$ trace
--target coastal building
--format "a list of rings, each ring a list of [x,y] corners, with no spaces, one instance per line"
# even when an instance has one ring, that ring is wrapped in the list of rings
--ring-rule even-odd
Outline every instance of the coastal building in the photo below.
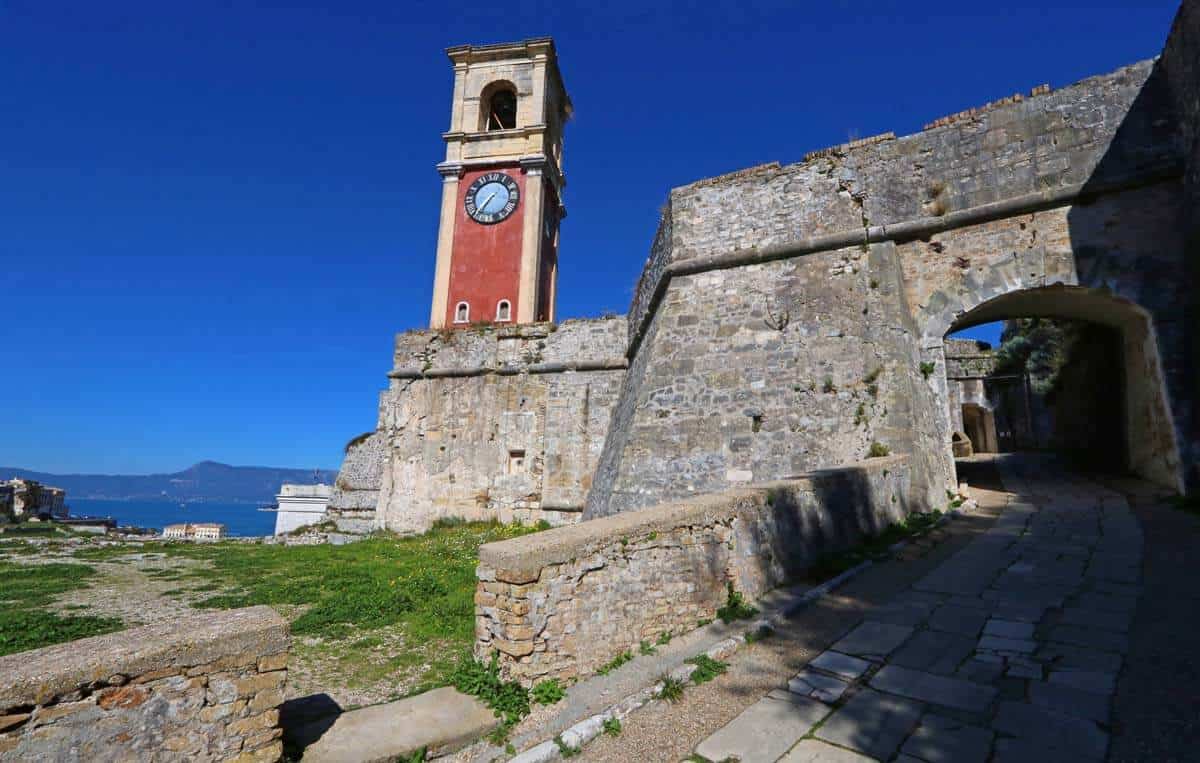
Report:
[[[33,480],[15,478],[4,482],[0,482],[0,514],[17,519],[26,519],[36,517],[61,519],[67,517],[68,511],[65,502],[65,489],[45,485]]]
[[[202,540],[219,540],[225,536],[225,525],[218,523],[187,523],[167,525],[163,530],[163,537],[169,539]]]
[[[281,486],[280,492],[276,497],[276,505],[263,510],[276,512],[274,535],[285,535],[303,526],[320,524],[325,518],[333,490],[332,486],[327,484],[285,484]]]

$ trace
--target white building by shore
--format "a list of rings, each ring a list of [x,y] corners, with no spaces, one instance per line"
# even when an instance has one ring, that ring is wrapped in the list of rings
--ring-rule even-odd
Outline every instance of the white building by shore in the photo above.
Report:
[[[318,524],[324,520],[332,493],[332,485],[323,484],[283,484],[276,498],[278,504],[268,510],[276,511],[276,519],[274,535],[284,535],[303,526]]]
[[[225,524],[215,523],[188,523],[167,525],[163,530],[163,537],[170,539],[211,540],[219,540],[225,536]]]

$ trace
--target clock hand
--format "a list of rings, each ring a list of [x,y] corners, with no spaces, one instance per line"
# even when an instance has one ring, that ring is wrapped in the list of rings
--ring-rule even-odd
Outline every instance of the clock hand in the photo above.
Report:
[[[478,210],[479,209],[486,212],[486,208],[490,201],[495,197],[498,192],[494,191],[483,203],[483,204],[478,206]]]

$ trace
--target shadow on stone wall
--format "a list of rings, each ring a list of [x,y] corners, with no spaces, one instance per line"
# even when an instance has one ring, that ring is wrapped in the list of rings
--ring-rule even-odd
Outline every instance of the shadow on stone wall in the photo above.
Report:
[[[1135,427],[1139,417],[1161,418],[1166,423],[1160,442],[1144,443],[1155,459],[1171,461],[1169,472],[1186,472],[1170,482],[1187,481],[1193,489],[1200,485],[1200,473],[1196,464],[1200,431],[1196,419],[1195,282],[1182,276],[1189,268],[1186,207],[1182,176],[1186,160],[1182,151],[1163,151],[1164,146],[1182,147],[1179,122],[1161,58],[1116,130],[1114,136],[1068,214],[1068,230],[1080,285],[1130,303],[1146,312],[1145,340],[1139,342],[1129,333],[1137,328],[1116,312],[1106,323],[1121,328],[1125,336],[1126,394],[1127,421]],[[1138,432],[1130,432],[1131,470],[1163,483],[1163,478],[1147,473],[1148,464],[1138,462]],[[1156,388],[1135,400],[1136,385],[1150,384]]]

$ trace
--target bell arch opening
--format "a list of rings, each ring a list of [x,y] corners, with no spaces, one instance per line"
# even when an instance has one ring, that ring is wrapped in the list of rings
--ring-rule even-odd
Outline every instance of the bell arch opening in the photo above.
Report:
[[[1044,450],[1062,454],[1080,466],[1115,473],[1128,473],[1175,490],[1183,489],[1183,475],[1153,323],[1144,308],[1103,290],[1063,285],[1021,289],[982,302],[959,314],[949,326],[930,326],[930,331],[945,331],[938,364],[945,370],[938,381],[946,451],[964,450],[951,439],[956,432],[967,435],[974,453]],[[965,329],[1005,321],[1005,341],[1000,347],[975,353],[952,336]]]

